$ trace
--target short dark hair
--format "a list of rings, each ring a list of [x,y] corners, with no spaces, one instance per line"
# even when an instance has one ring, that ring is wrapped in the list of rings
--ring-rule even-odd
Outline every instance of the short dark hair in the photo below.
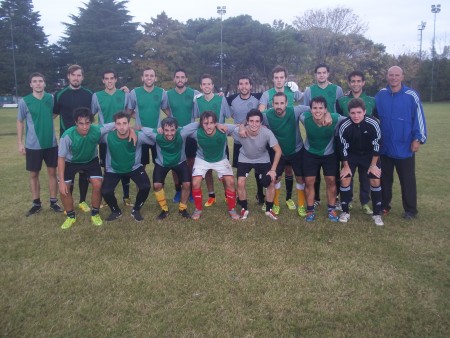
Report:
[[[321,63],[317,65],[316,66],[314,70],[314,73],[317,73],[317,70],[320,68],[326,68],[327,72],[330,72],[330,69],[328,65],[324,63]]]
[[[167,117],[162,120],[160,125],[163,130],[165,126],[174,126],[176,130],[178,127],[178,122],[176,118],[174,117]]]
[[[117,75],[115,70],[111,69],[107,69],[103,71],[102,79],[103,78],[104,78],[106,74],[108,74],[112,73],[115,79],[117,79]]]
[[[86,107],[77,107],[79,108],[75,108],[74,111],[73,115],[75,123],[77,123],[79,118],[88,118],[91,123],[94,121],[94,116],[91,112],[90,108]]]
[[[327,108],[327,102],[325,98],[326,97],[320,96],[316,96],[318,97],[314,97],[310,102],[310,108],[312,108],[312,104],[315,103],[323,103],[324,107]]]
[[[354,71],[353,71],[349,74],[347,78],[348,80],[348,82],[350,82],[352,77],[353,77],[357,76],[362,78],[362,81],[365,81],[365,77],[363,72],[356,70]]]
[[[247,114],[246,117],[246,121],[248,122],[250,118],[254,116],[259,116],[260,118],[261,123],[263,119],[263,116],[259,109],[252,108]]]
[[[212,111],[205,111],[201,114],[200,119],[200,123],[201,125],[203,121],[211,117],[213,119],[213,123],[217,123],[217,118],[216,114]]]
[[[120,111],[113,115],[113,119],[115,123],[118,119],[124,118],[127,118],[128,123],[130,120],[130,113],[129,115],[127,111]]]
[[[187,74],[186,71],[182,68],[178,68],[174,71],[173,76],[174,78],[177,72],[183,72],[187,78]]]
[[[366,106],[364,101],[362,99],[358,98],[353,98],[348,104],[348,111],[349,111],[354,108],[361,108],[365,111],[366,110]]]
[[[243,75],[239,77],[237,83],[238,86],[241,79],[242,80],[248,80],[251,86],[253,84],[251,78],[249,76]]]
[[[275,73],[284,72],[286,79],[288,75],[288,73],[287,68],[283,66],[279,65],[278,65],[274,67],[271,72],[272,76],[272,78]]]
[[[29,81],[31,84],[32,78],[36,77],[40,77],[43,78],[43,79],[45,83],[45,77],[42,73],[36,72],[32,73],[29,77]]]
[[[155,76],[157,76],[156,71],[154,68],[150,67],[145,67],[142,71],[142,75],[145,71],[149,70],[153,70],[155,74]]]
[[[213,84],[214,84],[214,81],[212,75],[211,75],[207,73],[203,74],[202,74],[200,78],[200,83],[201,83],[203,79],[210,79]]]
[[[84,75],[84,71],[82,67],[80,65],[74,64],[70,66],[69,66],[67,71],[67,75],[73,74],[75,71],[80,70],[81,70],[82,75]]]
[[[273,98],[278,97],[284,97],[287,103],[287,95],[283,92],[278,92],[274,94],[272,100],[273,102]]]

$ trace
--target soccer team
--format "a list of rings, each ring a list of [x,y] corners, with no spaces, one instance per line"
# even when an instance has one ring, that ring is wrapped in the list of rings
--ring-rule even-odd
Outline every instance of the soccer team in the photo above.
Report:
[[[31,93],[19,101],[17,124],[18,151],[26,156],[26,168],[29,172],[33,204],[26,217],[41,211],[39,175],[44,160],[48,172],[51,210],[66,213],[61,229],[68,229],[77,221],[72,195],[75,176],[79,174],[79,210],[91,213],[92,224],[99,226],[104,222],[99,213],[102,197],[112,211],[105,221],[114,221],[123,215],[115,195],[116,186],[122,181],[124,206],[132,206],[131,217],[138,221],[144,220],[141,211],[150,191],[151,183],[146,171],[146,165],[153,161],[153,190],[161,210],[156,219],[164,219],[170,214],[163,183],[171,170],[175,186],[173,202],[177,203],[180,217],[198,220],[202,215],[204,206],[211,207],[216,201],[212,171],[216,172],[224,187],[228,214],[234,220],[249,218],[246,180],[253,168],[257,189],[257,199],[267,217],[277,221],[280,211],[281,176],[285,174],[286,206],[308,222],[314,222],[320,203],[321,169],[326,186],[327,218],[333,222],[349,222],[353,198],[353,177],[358,169],[360,185],[359,198],[363,212],[370,215],[377,226],[385,225],[381,217],[390,211],[395,167],[399,178],[405,219],[414,219],[418,214],[415,172],[415,154],[427,138],[425,118],[421,102],[417,93],[403,84],[403,70],[397,66],[390,67],[386,74],[387,85],[373,98],[364,93],[365,78],[363,72],[355,71],[348,75],[349,92],[344,96],[342,88],[329,82],[330,67],[320,63],[314,70],[316,82],[302,93],[294,82],[289,82],[286,67],[277,66],[271,71],[274,87],[261,94],[252,93],[252,80],[246,76],[240,77],[237,84],[238,93],[227,97],[214,93],[214,83],[211,75],[203,74],[200,80],[200,92],[187,86],[188,78],[183,68],[175,70],[173,80],[176,87],[167,91],[156,85],[157,77],[154,68],[145,68],[142,73],[142,86],[129,91],[127,87],[116,88],[117,74],[112,70],[105,70],[103,77],[104,90],[94,93],[83,87],[83,69],[78,65],[69,66],[67,74],[69,85],[54,95],[45,92],[45,77],[39,73],[30,74]],[[60,115],[60,141],[58,146],[52,121]],[[130,179],[137,185],[137,195],[133,204],[130,198],[129,189]],[[233,160],[230,164],[227,135],[234,139]],[[204,178],[209,197],[204,205],[201,185]],[[91,207],[86,202],[89,182],[92,186]],[[188,200],[196,205],[191,215],[188,211]],[[297,203],[292,198],[295,174]],[[64,209],[57,204],[58,187]],[[300,123],[304,126],[306,137],[302,139]],[[225,124],[226,118],[232,118],[235,124]],[[234,177],[233,167],[237,168],[237,183]],[[92,124],[97,113],[99,125]],[[161,110],[168,116],[160,119]],[[25,143],[23,143],[25,123],[26,127]],[[134,128],[129,122],[134,118]]]

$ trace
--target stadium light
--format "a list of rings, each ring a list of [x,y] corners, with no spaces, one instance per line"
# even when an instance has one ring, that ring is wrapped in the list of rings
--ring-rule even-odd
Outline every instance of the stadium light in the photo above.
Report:
[[[226,14],[226,6],[217,6],[217,13],[220,14],[221,23],[220,28],[220,87],[221,92],[223,89],[223,15]]]
[[[15,103],[17,103],[18,97],[17,75],[16,69],[15,50],[14,38],[13,27],[13,13],[12,13],[10,8],[9,7],[7,12],[10,23],[11,43],[12,50],[13,64],[14,79],[15,95]]]
[[[434,15],[434,28],[433,32],[432,49],[432,65],[431,78],[430,97],[430,101],[432,104],[433,100],[433,96],[434,76],[434,69],[436,56],[435,41],[436,21],[436,16],[441,10],[441,6],[442,5],[439,4],[435,5],[431,5],[431,11]]]
[[[420,32],[420,36],[419,59],[422,60],[422,44],[423,30],[424,30],[426,26],[426,22],[422,21],[420,25],[419,24],[418,29]]]

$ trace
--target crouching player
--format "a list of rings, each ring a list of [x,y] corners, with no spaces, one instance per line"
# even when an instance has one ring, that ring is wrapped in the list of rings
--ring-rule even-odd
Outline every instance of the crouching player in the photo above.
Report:
[[[197,220],[201,217],[202,211],[202,196],[201,183],[209,169],[217,172],[218,176],[222,181],[224,186],[228,208],[228,213],[233,220],[238,220],[241,216],[235,211],[236,199],[233,172],[232,168],[226,156],[225,150],[227,143],[227,135],[217,130],[217,117],[215,113],[211,111],[204,111],[200,117],[200,128],[191,135],[197,140],[198,147],[193,169],[192,178],[192,191],[194,199],[195,209],[191,217],[192,219]],[[235,129],[233,125],[229,127],[227,133],[230,133]]]
[[[137,142],[130,142],[130,136],[136,132],[129,125],[130,115],[125,112],[118,112],[113,117],[116,129],[103,136],[102,140],[107,146],[106,161],[105,165],[106,171],[102,188],[102,195],[111,210],[111,214],[106,218],[106,221],[113,221],[122,216],[122,213],[118,205],[114,192],[117,185],[124,177],[133,180],[137,186],[138,190],[135,203],[131,213],[132,218],[139,222],[144,221],[140,211],[146,200],[150,191],[150,181],[144,167],[141,163],[141,154],[142,144],[152,145],[155,143],[141,132],[137,133]]]
[[[240,134],[243,130],[235,129],[232,135],[235,141],[239,142],[241,146],[239,152],[237,167],[238,185],[238,193],[239,203],[242,208],[240,214],[240,219],[246,219],[249,213],[248,209],[247,194],[245,186],[247,177],[253,168],[255,171],[255,175],[266,189],[266,207],[265,214],[273,220],[277,220],[277,216],[272,210],[275,191],[276,169],[282,153],[281,149],[275,136],[268,128],[261,128],[263,117],[262,113],[257,109],[251,109],[246,116],[246,124],[245,129],[246,133],[246,137],[241,137]],[[273,162],[271,165],[267,145],[273,149],[275,153]]]
[[[366,107],[363,99],[355,98],[350,101],[348,105],[349,117],[342,122],[339,128],[339,144],[342,157],[342,168],[340,173],[341,183],[340,191],[341,195],[342,213],[338,221],[345,223],[350,220],[349,206],[352,196],[352,191],[351,178],[357,168],[363,169],[369,177],[373,212],[372,218],[377,226],[384,226],[381,216],[381,188],[380,183],[381,171],[379,163],[379,150],[381,138],[381,134],[379,124],[375,119],[366,115]]]
[[[99,214],[99,210],[101,199],[102,172],[99,164],[97,147],[102,135],[103,135],[114,128],[114,123],[109,123],[101,128],[96,125],[92,125],[94,117],[89,108],[82,107],[75,109],[74,114],[75,126],[67,129],[61,137],[58,154],[58,174],[60,179],[59,184],[59,189],[62,201],[67,214],[67,218],[60,228],[64,229],[68,229],[75,223],[76,218],[70,186],[73,184],[75,175],[80,172],[85,173],[92,185],[91,210],[91,219],[93,224],[97,226],[102,225],[102,220]]]
[[[156,130],[142,126],[142,132],[151,139],[156,142],[157,156],[155,166],[153,173],[153,183],[154,191],[157,201],[161,208],[161,212],[156,219],[161,220],[165,219],[168,215],[169,211],[165,194],[163,187],[165,179],[169,171],[175,172],[179,182],[181,182],[181,196],[179,204],[179,214],[185,218],[190,218],[187,208],[187,203],[191,189],[191,179],[185,153],[186,140],[192,133],[198,129],[199,123],[191,123],[182,128],[178,128],[178,123],[176,118],[168,117],[161,121],[162,134],[158,134]]]

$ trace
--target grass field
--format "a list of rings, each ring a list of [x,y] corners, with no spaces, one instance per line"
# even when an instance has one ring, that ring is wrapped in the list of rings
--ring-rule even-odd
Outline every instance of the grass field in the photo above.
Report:
[[[334,224],[327,221],[322,206],[315,224],[307,224],[294,213],[283,207],[278,223],[268,220],[257,206],[253,191],[249,195],[250,218],[245,221],[234,222],[227,217],[224,199],[206,211],[199,222],[182,220],[177,214],[175,205],[170,201],[172,213],[166,221],[159,222],[154,219],[159,211],[152,193],[143,210],[144,223],[136,223],[130,218],[128,209],[122,219],[98,228],[91,225],[87,214],[78,214],[77,223],[68,231],[60,230],[64,215],[53,213],[48,207],[48,190],[44,171],[41,176],[41,196],[44,208],[39,215],[27,218],[23,214],[32,206],[24,160],[17,152],[15,130],[15,110],[0,109],[1,195],[0,260],[0,336],[16,337],[332,337],[450,337],[450,210],[447,195],[450,184],[450,113],[450,104],[425,105],[429,135],[428,144],[422,147],[417,157],[417,173],[420,213],[418,219],[408,222],[401,218],[402,211],[397,179],[394,193],[393,210],[385,219],[385,227],[375,227],[370,217],[362,214],[356,202],[349,224]],[[167,179],[167,197],[172,197],[172,181]],[[103,208],[101,214],[105,217],[109,211]],[[220,197],[223,190],[216,184]]]

